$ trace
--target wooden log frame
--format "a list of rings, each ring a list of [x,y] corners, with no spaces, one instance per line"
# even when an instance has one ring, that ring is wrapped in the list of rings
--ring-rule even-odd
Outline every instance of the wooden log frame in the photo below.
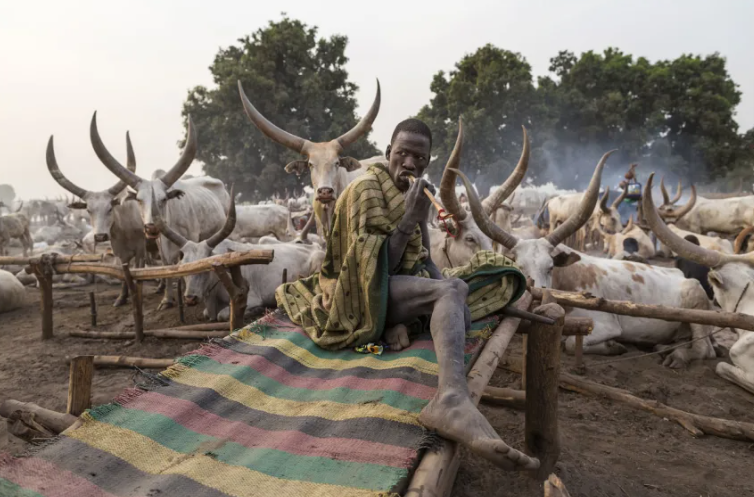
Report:
[[[444,497],[450,495],[460,461],[458,443],[444,440],[442,445],[438,450],[425,453],[408,485],[405,497]],[[485,388],[496,368],[519,324],[521,318],[507,317],[500,323],[475,362],[467,377],[470,394],[473,402],[477,405]],[[527,310],[531,301],[531,295],[526,293],[513,305],[520,310]]]
[[[557,303],[564,307],[574,307],[596,311],[629,316],[650,318],[673,322],[693,323],[716,326],[723,328],[728,327],[754,331],[754,316],[741,313],[734,313],[712,310],[685,309],[658,305],[637,304],[629,301],[611,301],[585,293],[566,292],[554,290],[550,290]],[[535,287],[529,289],[534,299],[541,299],[543,290]]]
[[[24,266],[32,264],[35,261],[45,257],[52,257],[58,263],[89,262],[102,262],[108,258],[112,258],[112,256],[107,254],[86,254],[66,255],[54,253],[46,254],[47,255],[22,257],[12,256],[0,256],[0,266],[5,265],[19,265]]]
[[[71,415],[78,416],[91,407],[91,393],[93,374],[93,356],[79,356],[71,359],[70,364],[69,386],[66,412]]]
[[[193,330],[175,328],[167,329],[144,330],[144,337],[187,339],[196,339],[203,340],[213,338],[221,338],[228,335],[227,328],[221,331],[203,330]],[[131,332],[84,331],[78,330],[68,332],[69,337],[96,339],[115,339],[132,340],[136,339],[135,333]]]
[[[35,421],[42,425],[54,434],[59,434],[71,426],[76,422],[77,417],[73,415],[54,411],[40,407],[38,404],[21,402],[13,399],[9,399],[0,403],[0,417],[10,419],[15,412],[29,413],[34,415]]]
[[[64,256],[57,254],[46,254],[40,257],[23,258],[13,257],[0,257],[0,264],[30,264],[25,269],[28,274],[34,274],[38,279],[41,295],[42,339],[53,338],[52,295],[52,273],[95,274],[109,276],[125,281],[131,295],[134,318],[134,335],[138,341],[142,341],[145,335],[143,327],[143,302],[142,283],[146,280],[178,278],[211,270],[217,272],[216,268],[222,267],[226,274],[230,272],[229,280],[235,290],[236,299],[231,299],[231,314],[236,317],[229,322],[230,333],[242,326],[248,289],[242,277],[239,266],[249,264],[269,264],[274,258],[274,250],[253,250],[245,252],[231,252],[210,257],[189,263],[151,268],[130,268],[126,263],[119,267],[112,264],[101,263],[105,256],[101,255]],[[92,338],[111,338],[108,335],[95,336],[92,332],[70,332],[69,336],[82,336]],[[133,338],[123,333],[112,338]]]
[[[107,367],[118,368],[125,368],[136,367],[148,369],[164,369],[175,363],[174,359],[145,358],[141,357],[123,356],[100,355],[93,356],[93,367],[109,368]],[[65,357],[70,362],[76,358]]]
[[[559,376],[559,388],[599,398],[606,398],[675,422],[691,433],[695,438],[706,434],[724,438],[749,442],[754,442],[754,423],[735,421],[690,413],[653,400],[642,399],[625,390],[600,384],[577,376],[561,372]],[[521,391],[500,388],[486,387],[483,397],[484,401],[490,400],[492,404],[515,408],[521,404],[519,400],[522,396],[526,403],[526,395]],[[522,371],[520,362],[510,361],[502,367],[508,370],[519,373]],[[515,400],[509,401],[505,398],[514,396]]]

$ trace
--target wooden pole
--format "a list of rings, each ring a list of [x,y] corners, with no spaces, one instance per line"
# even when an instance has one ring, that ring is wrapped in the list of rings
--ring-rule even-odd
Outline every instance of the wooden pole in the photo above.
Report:
[[[0,416],[7,419],[11,417],[13,413],[19,411],[34,414],[36,420],[55,434],[61,433],[75,422],[77,418],[71,414],[61,413],[43,408],[33,403],[26,403],[11,399],[0,402]]]
[[[86,262],[100,262],[104,260],[106,256],[105,254],[95,255],[82,254],[74,255],[66,255],[54,253],[48,255],[57,263]],[[9,265],[19,265],[24,266],[32,263],[35,259],[39,259],[39,256],[24,257],[10,256],[0,257],[0,266]]]
[[[88,295],[89,296],[90,310],[91,323],[92,327],[97,327],[97,310],[95,297],[94,292],[89,292]]]
[[[528,334],[522,335],[522,344],[521,361],[522,365],[521,384],[521,389],[525,391],[527,386],[527,378],[526,369],[528,350]]]
[[[584,336],[591,334],[594,326],[593,318],[576,317],[566,316],[562,332],[562,336],[576,336],[577,341]],[[516,333],[527,334],[531,331],[531,323],[524,320],[520,325]]]
[[[550,290],[557,303],[565,307],[574,307],[596,311],[629,316],[650,318],[673,322],[695,323],[720,327],[728,327],[754,331],[754,315],[711,310],[686,309],[657,305],[638,304],[627,301],[611,301],[585,293],[564,292],[555,290]],[[529,289],[535,299],[541,298],[542,289],[534,287]]]
[[[282,284],[286,284],[287,282],[287,268],[283,268],[282,277]]]
[[[553,471],[560,453],[560,444],[557,417],[558,395],[558,378],[560,363],[560,350],[561,334],[566,312],[554,302],[548,291],[544,291],[542,300],[543,304],[535,309],[534,312],[557,320],[555,325],[547,325],[535,322],[529,335],[526,369],[527,375],[526,392],[525,437],[526,453],[540,459],[540,468],[530,473],[537,481],[544,481]]]
[[[525,391],[508,388],[500,388],[487,386],[484,390],[482,398],[482,403],[504,407],[508,407],[520,410],[526,410],[526,398]]]
[[[185,324],[184,300],[183,297],[183,279],[178,277],[177,282],[177,293],[179,316],[179,321]]]
[[[154,369],[164,369],[175,363],[174,359],[158,359],[137,357],[125,356],[109,356],[95,355],[93,358],[93,365],[96,367],[108,367],[121,368],[136,367]],[[66,357],[69,361],[73,359]]]
[[[459,449],[457,443],[444,440],[439,450],[427,452],[420,462],[406,490],[405,497],[449,497],[460,461]],[[520,318],[506,317],[501,322],[487,343],[467,376],[469,389],[472,401],[477,405],[487,384],[505,351],[520,322]],[[531,302],[531,297],[527,292],[513,305],[519,309],[527,310]]]
[[[53,314],[52,275],[53,277],[51,265],[41,263],[38,259],[31,263],[31,268],[38,281],[41,297],[40,303],[42,318],[42,339],[45,340],[53,338]]]
[[[583,335],[575,335],[575,369],[582,374],[585,370],[583,358]]]
[[[141,284],[137,285],[133,278],[129,267],[127,263],[123,263],[122,268],[123,274],[127,285],[132,296],[132,304],[134,320],[134,331],[135,337],[138,342],[143,342],[144,338],[143,319],[142,292]]]
[[[235,315],[235,323],[231,323],[230,329],[231,333],[239,328],[243,327],[243,320],[246,308],[248,293],[249,289],[247,284],[243,277],[239,266],[234,266],[229,268],[233,285],[237,288],[237,292],[234,305],[231,309],[233,317]]]
[[[68,333],[69,337],[100,339],[135,339],[135,334],[132,332],[119,332],[97,331],[88,331],[74,330]]]
[[[93,373],[93,356],[79,356],[72,359],[70,363],[70,369],[69,384],[67,404],[67,413],[75,416],[79,416],[87,409],[91,407],[91,389]]]
[[[199,339],[222,338],[228,335],[227,330],[221,331],[196,331],[186,330],[164,329],[157,330],[148,330],[144,333],[148,336],[159,338],[191,339]]]

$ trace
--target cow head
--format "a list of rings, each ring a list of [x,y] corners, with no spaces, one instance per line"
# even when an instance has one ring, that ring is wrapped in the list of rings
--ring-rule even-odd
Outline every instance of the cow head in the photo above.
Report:
[[[612,204],[608,204],[608,200],[610,191],[609,186],[605,191],[599,203],[599,210],[595,211],[592,222],[595,224],[594,228],[609,235],[613,235],[620,232],[623,227],[621,218],[617,209],[620,204],[625,198],[627,194],[627,186]]]
[[[155,203],[157,210],[162,214],[168,201],[179,198],[185,194],[181,189],[173,189],[172,185],[185,173],[192,163],[197,151],[197,135],[190,116],[188,118],[188,130],[186,144],[181,156],[173,167],[166,172],[150,180],[143,179],[130,170],[122,166],[108,151],[102,141],[98,132],[95,111],[90,126],[90,138],[96,154],[104,165],[123,182],[134,190],[128,192],[126,200],[137,200],[144,227],[144,231],[147,238],[155,239],[160,233],[154,223],[152,204]]]
[[[740,312],[748,314],[754,314],[754,288],[748,288],[754,280],[754,253],[738,254],[728,254],[704,248],[685,239],[676,234],[666,225],[654,204],[651,194],[652,183],[654,174],[651,174],[647,182],[642,200],[645,219],[657,237],[680,257],[687,259],[710,268],[708,275],[708,280],[713,290],[716,300],[723,310],[730,312]]]
[[[81,200],[73,202],[67,206],[71,209],[85,209],[89,215],[94,241],[98,243],[110,241],[110,233],[114,220],[113,209],[119,205],[121,195],[127,185],[121,180],[107,190],[97,192],[86,190],[76,185],[64,176],[58,165],[55,157],[53,135],[48,142],[46,154],[46,160],[49,172],[58,184]],[[133,173],[136,168],[135,157],[128,132],[126,134],[127,156],[127,170]]]
[[[536,286],[550,287],[552,283],[552,271],[554,267],[564,267],[579,261],[580,257],[578,253],[559,246],[561,242],[581,228],[591,217],[598,199],[602,170],[607,159],[613,151],[603,155],[595,170],[589,185],[582,199],[577,212],[573,214],[562,224],[544,238],[523,240],[502,229],[493,223],[485,212],[481,202],[467,177],[457,170],[466,187],[473,216],[480,229],[492,239],[508,249],[510,254],[516,261],[526,275],[533,280]]]
[[[465,264],[475,253],[481,250],[492,250],[492,240],[480,229],[475,220],[462,206],[455,192],[455,185],[460,164],[460,155],[462,150],[463,134],[462,123],[459,119],[459,130],[456,142],[447,163],[441,180],[439,194],[446,211],[453,216],[456,224],[456,230],[455,239],[446,234],[446,250],[447,257],[453,266]],[[515,189],[523,178],[528,167],[529,151],[528,138],[524,127],[524,140],[522,153],[518,163],[508,179],[489,197],[485,201],[484,210],[486,216],[494,212]],[[444,261],[435,261],[440,264]]]
[[[670,199],[668,192],[664,184],[664,175],[661,179],[660,187],[663,198],[663,204],[659,207],[659,211],[662,216],[667,210],[672,209],[674,205],[679,201],[682,195],[682,183],[680,179],[678,183],[676,194],[673,199]]]
[[[689,213],[693,208],[697,200],[697,195],[695,186],[691,184],[691,194],[689,199],[685,205],[677,206],[670,204],[663,204],[664,209],[659,214],[666,223],[673,224],[677,223],[681,218]],[[663,196],[667,195],[663,192]]]
[[[233,189],[231,185],[229,211],[223,226],[220,230],[207,239],[200,242],[196,242],[188,240],[165,223],[161,215],[156,199],[152,199],[151,205],[153,221],[158,232],[163,235],[171,242],[180,248],[181,263],[188,263],[203,259],[211,256],[214,249],[233,232],[236,222],[236,216],[235,201],[233,193]],[[190,306],[196,305],[211,289],[215,285],[219,283],[216,275],[212,271],[185,276],[185,303]]]
[[[361,163],[352,157],[342,156],[344,149],[367,133],[371,127],[379,111],[380,103],[380,88],[378,80],[376,97],[370,109],[355,127],[332,141],[316,143],[294,135],[279,128],[266,119],[252,104],[243,90],[242,84],[238,80],[238,88],[245,112],[254,125],[270,139],[302,155],[304,159],[294,161],[285,166],[285,170],[290,173],[302,174],[308,169],[311,173],[311,178],[317,201],[324,203],[334,202],[346,185],[338,181],[339,171],[344,170],[350,172],[361,168]]]

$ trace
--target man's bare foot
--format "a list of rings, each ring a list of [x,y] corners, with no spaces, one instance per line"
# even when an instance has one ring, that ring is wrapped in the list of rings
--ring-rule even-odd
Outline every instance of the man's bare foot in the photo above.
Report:
[[[408,334],[408,328],[402,324],[397,325],[387,329],[384,334],[384,339],[389,345],[391,351],[398,351],[409,346],[410,342]]]
[[[464,444],[475,453],[489,460],[501,468],[509,470],[531,470],[539,468],[539,461],[519,451],[508,446],[499,436],[486,419],[465,394],[450,392],[436,395],[422,411],[418,420],[428,428],[436,430],[442,437]]]

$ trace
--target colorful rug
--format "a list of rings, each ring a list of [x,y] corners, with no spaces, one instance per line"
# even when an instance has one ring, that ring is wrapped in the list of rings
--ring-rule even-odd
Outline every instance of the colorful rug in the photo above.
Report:
[[[438,367],[430,335],[416,337],[408,349],[379,355],[357,353],[352,350],[326,351],[315,345],[301,329],[277,312],[255,322],[232,337],[214,341],[185,356],[146,384],[125,391],[111,403],[95,407],[81,416],[82,426],[19,459],[0,453],[0,497],[215,496],[315,497],[320,496],[388,496],[403,492],[423,450],[434,439],[417,421],[419,413],[436,391]],[[497,320],[489,319],[475,323],[467,340],[466,361],[479,349]]]

